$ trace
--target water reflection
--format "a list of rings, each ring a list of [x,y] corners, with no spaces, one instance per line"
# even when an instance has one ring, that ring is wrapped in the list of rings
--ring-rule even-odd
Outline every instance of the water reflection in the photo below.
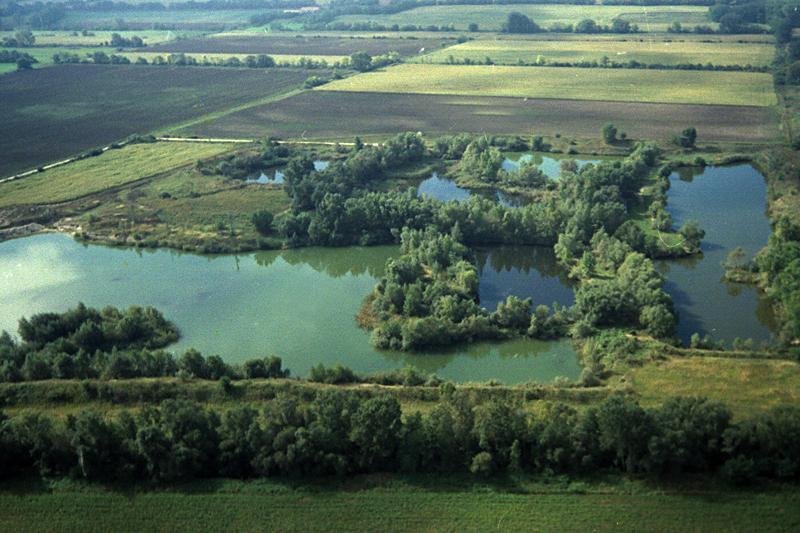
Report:
[[[752,338],[757,341],[771,341],[777,326],[770,304],[755,286],[725,282],[722,263],[734,248],[741,245],[751,257],[766,245],[771,229],[765,212],[766,198],[766,185],[763,177],[751,165],[681,169],[670,176],[671,186],[668,192],[668,208],[677,228],[689,219],[697,220],[707,233],[702,245],[702,253],[692,257],[658,263],[659,268],[667,277],[666,287],[672,296],[679,314],[678,334],[685,343],[695,331],[729,343],[736,338]]]
[[[272,169],[265,172],[263,171],[246,178],[246,183],[269,184],[283,184],[285,176],[283,172],[284,168],[280,167],[281,168]],[[328,161],[317,160],[313,162],[316,171],[321,171],[326,169],[329,165]]]
[[[179,326],[183,338],[169,349],[179,352],[194,346],[206,354],[220,354],[231,363],[271,354],[279,355],[295,375],[305,376],[314,364],[343,364],[366,374],[412,364],[425,371],[435,370],[445,379],[468,381],[495,379],[509,383],[549,380],[561,374],[575,380],[580,371],[575,353],[568,343],[542,343],[527,339],[467,346],[417,355],[378,352],[369,345],[369,333],[357,327],[354,318],[365,296],[372,290],[388,259],[399,252],[396,246],[361,248],[314,248],[235,255],[201,256],[164,250],[134,250],[79,244],[63,234],[46,234],[0,243],[0,266],[4,282],[0,287],[0,329],[15,331],[18,318],[45,311],[62,311],[82,301],[91,307],[149,305],[158,307]],[[497,266],[501,266],[501,275],[530,276],[530,286],[537,286],[538,274],[529,253],[518,253],[520,267],[513,265],[514,254],[505,251],[493,256],[490,250],[480,269],[489,288]],[[527,285],[519,280],[520,293]]]
[[[579,170],[589,164],[596,164],[604,160],[613,158],[608,158],[594,157],[590,159],[582,158],[578,158],[568,155],[545,155],[540,153],[528,154],[519,155],[515,160],[512,156],[505,159],[502,165],[503,169],[509,172],[518,170],[522,163],[532,162],[548,177],[552,179],[559,179],[562,174],[562,161],[574,161]]]
[[[480,277],[479,294],[481,304],[484,308],[492,310],[509,295],[532,299],[533,305],[558,303],[567,306],[574,304],[573,282],[567,278],[566,273],[558,264],[552,249],[545,247],[521,246],[504,246],[490,249],[478,250],[476,254],[476,261]]]

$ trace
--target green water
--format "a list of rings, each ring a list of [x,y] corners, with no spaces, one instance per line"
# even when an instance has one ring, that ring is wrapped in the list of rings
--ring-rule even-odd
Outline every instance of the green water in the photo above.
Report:
[[[766,185],[763,176],[749,164],[725,167],[708,167],[698,173],[687,169],[671,174],[667,206],[676,227],[691,219],[697,220],[706,233],[702,246],[702,254],[683,260],[658,263],[667,278],[665,287],[672,296],[679,314],[678,334],[685,343],[694,331],[728,343],[738,337],[744,339],[751,338],[759,343],[770,342],[776,329],[775,318],[767,301],[755,286],[724,282],[724,270],[721,264],[732,250],[741,245],[750,258],[766,245],[771,231],[766,213]]]
[[[610,157],[594,156],[590,159],[582,158],[577,158],[573,155],[561,154],[554,154],[546,155],[542,153],[510,153],[503,163],[502,168],[507,171],[514,171],[518,169],[521,163],[531,161],[548,177],[552,179],[559,179],[562,173],[561,166],[562,161],[569,160],[575,161],[576,165],[580,169],[589,164],[596,164],[602,161],[615,159]]]
[[[458,382],[497,379],[506,383],[533,381],[548,382],[559,376],[575,379],[580,371],[575,353],[568,341],[544,342],[522,339],[499,343],[483,343],[440,352],[415,355],[375,351],[369,344],[368,333],[355,326],[354,315],[382,272],[386,259],[397,253],[396,247],[322,249],[318,248],[228,256],[207,257],[162,250],[141,251],[83,245],[62,234],[47,234],[0,243],[0,329],[15,331],[17,318],[38,312],[65,310],[80,301],[93,306],[155,305],[181,329],[182,339],[170,349],[178,352],[193,346],[207,355],[219,354],[232,363],[272,354],[281,356],[294,375],[305,376],[313,365],[341,363],[359,372],[371,373],[410,365]],[[572,293],[553,268],[551,252],[535,248],[506,248],[480,252],[483,306],[491,307],[509,291],[533,297],[536,303],[571,303]]]

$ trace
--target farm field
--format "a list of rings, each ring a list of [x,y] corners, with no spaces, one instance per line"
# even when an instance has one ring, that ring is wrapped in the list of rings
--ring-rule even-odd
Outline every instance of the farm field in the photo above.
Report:
[[[772,88],[772,78],[769,74],[707,71],[661,71],[629,69],[596,69],[551,67],[469,66],[405,64],[336,81],[319,88],[324,91],[347,91],[489,96],[665,103],[770,106],[777,102]]]
[[[176,38],[176,32],[156,30],[124,31],[101,31],[91,32],[92,35],[85,35],[71,31],[42,30],[33,32],[36,40],[34,49],[40,46],[75,46],[94,47],[107,45],[111,40],[111,33],[118,33],[124,38],[129,38],[136,36],[141,37],[148,46],[169,41]],[[6,37],[13,38],[15,31],[0,31],[0,40]]]
[[[499,134],[561,134],[595,138],[604,124],[612,120],[632,138],[668,140],[689,124],[698,124],[702,141],[768,142],[777,136],[773,112],[770,108],[748,107],[726,107],[723,114],[717,106],[550,100],[381,93],[311,91],[274,103],[270,103],[193,125],[181,130],[182,134],[216,137],[235,137],[254,138],[271,135],[287,138],[334,139],[351,138],[356,135],[386,136],[401,131],[421,131],[427,134],[469,132]]]
[[[687,396],[700,394],[711,399],[725,402],[738,417],[743,418],[782,404],[796,405],[800,398],[800,365],[791,361],[777,361],[746,359],[733,359],[710,357],[689,357],[685,358],[672,358],[662,363],[645,365],[631,370],[627,375],[644,406],[657,406],[668,396]]]
[[[183,30],[197,30],[229,27],[246,24],[252,16],[262,14],[264,10],[256,9],[194,10],[195,9],[137,10],[121,10],[85,11],[68,12],[60,23],[66,29],[112,30],[119,27],[120,20],[131,30],[151,29],[155,24],[167,24]]]
[[[53,55],[57,53],[62,54],[66,53],[75,54],[82,58],[95,52],[102,52],[108,55],[112,54],[125,57],[133,62],[141,57],[150,62],[159,57],[166,59],[173,52],[153,52],[150,48],[136,49],[120,52],[115,49],[95,47],[37,47],[33,48],[17,48],[18,52],[28,53],[39,61],[34,65],[34,69],[53,65]],[[277,64],[296,65],[302,57],[319,63],[324,62],[332,64],[339,63],[350,57],[346,55],[324,55],[308,54],[302,55],[270,54]],[[205,59],[214,62],[221,62],[233,57],[243,60],[253,53],[194,53],[190,52],[184,54],[188,57],[192,57],[201,62]]]
[[[438,25],[454,25],[456,30],[467,30],[469,23],[477,23],[481,30],[499,31],[505,22],[508,14],[513,11],[519,12],[527,16],[540,26],[547,28],[556,24],[574,24],[583,19],[589,18],[601,25],[609,25],[616,17],[637,24],[641,31],[664,31],[676,21],[689,28],[698,25],[708,25],[714,27],[707,15],[708,8],[699,6],[671,6],[643,7],[639,6],[549,5],[510,4],[505,5],[427,6],[389,15],[347,15],[336,18],[333,22],[352,23],[362,23],[371,21],[388,26],[395,24],[402,25],[411,22],[419,26]]]
[[[256,100],[262,100],[299,88],[309,74],[305,71],[292,69],[258,70],[252,69],[82,65],[68,65],[0,77],[0,98],[7,106],[4,120],[0,126],[0,146],[5,156],[0,163],[0,176],[5,176],[59,160],[71,155],[121,139],[133,133],[144,133]],[[59,91],[53,92],[52,87],[58,85]]]
[[[87,158],[13,181],[0,184],[0,207],[28,204],[45,204],[65,201],[141,179],[231,150],[235,146],[230,144],[186,143],[161,142],[129,145],[122,148],[109,150],[98,156]]]
[[[363,50],[373,56],[395,51],[403,55],[416,55],[421,49],[434,50],[455,43],[455,39],[439,38],[419,39],[389,38],[383,39],[370,38],[299,36],[289,37],[254,36],[224,36],[201,39],[181,40],[155,46],[147,49],[151,52],[219,53],[242,54],[256,54],[260,53],[286,55],[349,55]]]
[[[664,31],[630,34],[613,34],[609,33],[591,34],[560,33],[554,32],[527,34],[510,34],[499,31],[481,31],[479,33],[467,35],[476,39],[498,39],[547,41],[551,40],[562,41],[629,41],[652,40],[680,42],[719,42],[774,43],[774,37],[770,34],[701,34],[689,33],[675,34]],[[310,30],[301,32],[269,29],[262,26],[258,26],[224,31],[210,34],[208,38],[239,37],[278,37],[295,38],[298,34],[308,37],[400,39],[457,39],[458,33],[443,33],[439,31],[384,31]]]
[[[632,61],[647,64],[675,65],[680,64],[695,64],[768,66],[774,57],[774,45],[726,42],[722,43],[674,42],[644,39],[640,40],[576,41],[490,40],[474,40],[430,53],[419,58],[418,62],[444,63],[452,59],[459,61],[483,62],[489,57],[494,63],[512,65],[522,61],[529,64],[535,63],[601,61],[604,57],[612,62],[625,63]]]
[[[61,54],[65,53],[76,54],[83,58],[87,55],[98,51],[108,54],[116,53],[114,49],[99,47],[60,47],[48,46],[46,47],[18,48],[9,48],[6,50],[16,50],[22,53],[26,53],[35,58],[39,62],[32,66],[36,68],[53,65],[53,55],[57,53]]]
[[[258,530],[269,524],[270,529],[285,531],[373,530],[392,531],[447,530],[593,530],[640,531],[645,522],[649,531],[749,531],[790,530],[800,525],[800,497],[791,488],[733,492],[718,489],[654,490],[641,483],[576,483],[527,483],[508,479],[485,484],[467,478],[447,477],[399,480],[392,476],[370,476],[343,481],[300,485],[271,481],[245,482],[213,480],[159,490],[113,489],[64,481],[38,486],[17,481],[0,491],[0,528],[7,531],[90,531],[129,530],[142,531]]]

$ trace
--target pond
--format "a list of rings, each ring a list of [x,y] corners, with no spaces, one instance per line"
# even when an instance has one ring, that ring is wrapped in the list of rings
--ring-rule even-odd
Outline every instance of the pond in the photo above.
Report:
[[[604,160],[610,160],[614,158],[608,157],[595,156],[590,159],[580,158],[570,155],[557,154],[545,155],[541,153],[533,153],[517,154],[508,154],[502,165],[503,169],[510,172],[517,170],[522,162],[527,162],[532,160],[537,167],[547,176],[552,179],[559,179],[561,176],[561,165],[562,161],[569,160],[575,161],[576,165],[580,169],[589,164],[596,164]]]
[[[262,171],[247,178],[245,183],[272,184],[283,184],[285,176],[283,172],[284,168],[282,167],[269,170],[266,173]],[[329,162],[325,161],[318,161],[313,162],[316,171],[324,170],[329,166]]]
[[[430,177],[420,182],[417,189],[419,196],[425,196],[442,201],[453,201],[463,202],[474,195],[480,195],[491,199],[507,207],[519,207],[525,204],[525,199],[497,190],[490,189],[474,190],[458,186],[455,181],[434,172]],[[574,160],[580,169],[591,163],[597,163],[604,159],[577,159],[567,156],[556,157],[539,153],[529,154],[523,154],[515,153],[508,156],[502,164],[503,170],[512,171],[518,169],[521,162],[533,160],[540,169],[550,178],[558,180],[561,176],[561,161],[566,160]]]
[[[424,196],[445,202],[450,201],[464,202],[473,195],[479,195],[490,199],[497,202],[506,207],[519,207],[524,204],[524,200],[516,196],[498,190],[490,189],[473,190],[461,187],[453,180],[439,175],[435,171],[430,177],[420,182],[417,188],[417,193],[420,197]]]
[[[314,364],[345,364],[358,372],[371,373],[410,365],[453,381],[549,382],[561,375],[575,380],[581,372],[575,352],[568,341],[546,342],[520,339],[499,343],[484,343],[424,354],[410,354],[378,351],[370,346],[368,333],[358,328],[353,317],[383,271],[386,260],[398,252],[396,247],[305,249],[213,257],[184,254],[166,250],[136,250],[83,245],[62,234],[45,234],[0,243],[0,328],[16,333],[17,319],[37,312],[66,310],[81,301],[94,307],[141,305],[155,306],[180,327],[182,339],[169,349],[178,352],[194,346],[206,355],[219,354],[232,363],[267,355],[279,355],[294,375],[305,376]],[[572,291],[553,268],[553,257],[548,250],[520,247],[479,251],[482,305],[492,307],[508,293],[534,297],[534,303],[571,302]]]
[[[679,314],[678,335],[685,343],[695,331],[730,344],[735,338],[751,338],[758,343],[771,341],[776,330],[775,318],[768,302],[755,286],[725,282],[722,263],[730,252],[738,246],[742,246],[750,258],[766,245],[771,231],[766,212],[766,184],[763,176],[749,164],[723,167],[710,167],[694,172],[688,169],[673,173],[670,177],[671,186],[668,192],[668,208],[676,228],[688,220],[697,220],[706,233],[702,246],[702,254],[682,260],[658,262],[667,279],[665,287],[672,296]]]

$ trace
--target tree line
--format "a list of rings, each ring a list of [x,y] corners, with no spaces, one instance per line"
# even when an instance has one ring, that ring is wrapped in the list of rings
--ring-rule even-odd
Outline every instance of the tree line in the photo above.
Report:
[[[656,408],[646,409],[633,400],[618,394],[580,411],[559,402],[533,414],[516,403],[498,400],[478,403],[454,387],[442,386],[439,401],[428,414],[415,413],[404,416],[398,401],[391,396],[332,389],[315,391],[304,396],[282,393],[259,409],[245,405],[222,410],[183,400],[168,400],[156,405],[108,416],[88,409],[60,420],[44,414],[0,415],[0,474],[6,479],[13,476],[66,476],[97,481],[146,480],[157,484],[212,477],[230,478],[340,476],[377,472],[471,473],[479,477],[497,474],[551,474],[575,476],[620,473],[659,479],[701,474],[716,476],[734,484],[750,484],[767,479],[795,482],[800,478],[800,409],[783,406],[735,423],[726,405],[697,397],[675,397]]]

